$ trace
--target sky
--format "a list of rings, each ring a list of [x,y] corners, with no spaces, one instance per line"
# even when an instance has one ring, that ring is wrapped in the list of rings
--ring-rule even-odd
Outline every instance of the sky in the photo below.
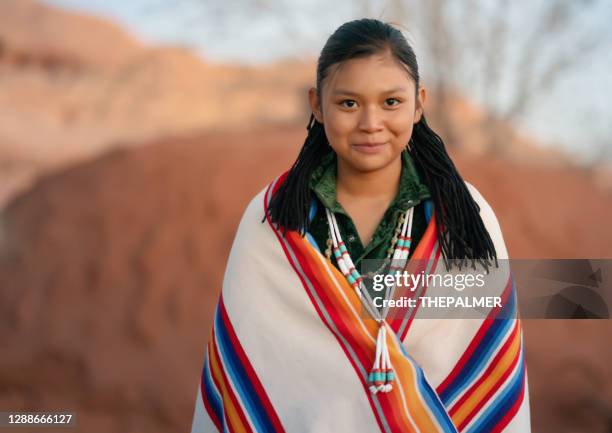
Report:
[[[329,35],[343,22],[363,16],[365,9],[357,9],[357,5],[368,5],[368,15],[386,20],[392,20],[393,10],[389,0],[353,1],[339,0],[332,3],[326,0],[234,0],[230,2],[202,0],[44,0],[48,3],[65,8],[102,16],[117,22],[146,43],[179,45],[190,48],[208,62],[251,64],[267,63],[290,57],[315,58]],[[519,126],[540,140],[569,151],[580,161],[591,161],[604,154],[612,162],[612,106],[609,102],[612,96],[612,27],[606,25],[605,19],[612,16],[612,1],[575,0],[594,5],[578,18],[574,29],[567,31],[556,47],[542,47],[537,56],[546,56],[548,52],[570,46],[576,35],[595,29],[601,29],[603,38],[599,51],[581,60],[558,81],[552,89],[537,99],[519,120]],[[538,5],[544,0],[523,1],[524,7],[507,8],[512,25],[509,31],[513,38],[530,37],[529,29],[537,29],[540,23],[534,21]],[[506,73],[499,89],[499,104],[512,95],[518,78]],[[427,85],[427,62],[421,59],[423,41],[408,29],[408,33],[417,55]],[[471,87],[470,81],[466,79],[463,91],[477,102],[491,102],[489,95],[478,95]],[[475,0],[485,5],[493,0]],[[512,45],[508,59],[512,59]]]

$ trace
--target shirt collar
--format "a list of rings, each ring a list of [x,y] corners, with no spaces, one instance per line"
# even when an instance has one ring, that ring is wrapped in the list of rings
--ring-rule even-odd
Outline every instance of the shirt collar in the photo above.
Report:
[[[331,151],[323,157],[321,162],[318,167],[314,170],[309,183],[311,189],[317,196],[323,205],[335,213],[340,213],[347,214],[336,198],[336,181],[337,171],[336,156],[335,152]],[[426,198],[430,197],[429,191],[426,185],[421,182],[417,171],[413,161],[410,155],[407,151],[402,151],[402,166],[399,191],[389,207],[405,210],[417,204]]]

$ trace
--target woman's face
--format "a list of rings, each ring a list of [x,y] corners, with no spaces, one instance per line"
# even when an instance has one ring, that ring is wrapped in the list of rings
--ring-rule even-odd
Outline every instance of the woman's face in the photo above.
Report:
[[[355,171],[368,172],[384,169],[399,159],[412,134],[413,124],[419,121],[425,99],[425,91],[422,87],[415,98],[415,84],[405,68],[400,65],[389,52],[349,60],[340,64],[332,65],[328,75],[322,83],[322,92],[320,101],[314,88],[309,91],[310,104],[316,119],[323,124],[329,143],[338,156],[338,164]]]

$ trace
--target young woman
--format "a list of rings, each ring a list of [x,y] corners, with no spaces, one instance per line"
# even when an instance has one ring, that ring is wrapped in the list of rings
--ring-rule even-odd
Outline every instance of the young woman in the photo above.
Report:
[[[192,432],[234,431],[341,432],[530,432],[529,402],[520,323],[517,317],[514,286],[508,269],[497,261],[508,256],[496,217],[476,188],[464,182],[446,153],[442,140],[428,127],[423,111],[427,93],[420,82],[415,54],[399,30],[378,20],[363,19],[342,24],[330,37],[319,56],[316,85],[308,94],[313,113],[304,145],[294,165],[259,193],[247,207],[233,244],[216,313],[196,403]],[[394,286],[379,293],[365,283],[368,277],[399,271],[456,276],[466,262],[485,275],[488,294],[497,294],[503,302],[478,319],[428,319],[419,303],[392,309],[381,302],[394,297]],[[414,300],[426,293],[429,286],[421,281],[410,288]],[[376,259],[374,272],[362,275],[359,270]]]

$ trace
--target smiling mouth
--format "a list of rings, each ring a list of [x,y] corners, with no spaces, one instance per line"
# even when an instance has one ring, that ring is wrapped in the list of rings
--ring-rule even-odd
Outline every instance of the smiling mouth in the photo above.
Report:
[[[353,145],[357,147],[362,147],[371,148],[381,146],[387,143],[385,142],[380,142],[376,143],[357,143]]]
[[[362,154],[376,154],[380,153],[388,142],[379,142],[375,143],[357,143],[352,145],[354,150]]]

